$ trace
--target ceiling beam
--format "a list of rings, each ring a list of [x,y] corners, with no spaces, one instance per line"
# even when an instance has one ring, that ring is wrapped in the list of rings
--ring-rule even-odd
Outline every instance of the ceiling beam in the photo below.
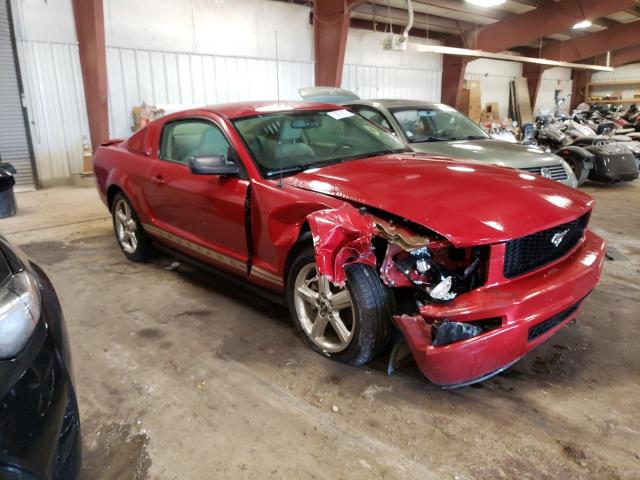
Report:
[[[388,21],[390,16],[392,23],[398,22],[406,26],[408,19],[408,15],[407,10],[384,6],[374,2],[361,5],[354,9],[354,13],[369,15],[377,20]],[[472,23],[431,15],[415,14],[415,23],[420,23],[424,25],[427,21],[429,27],[446,29],[447,30],[458,31],[460,27],[465,31],[476,27]]]
[[[474,5],[462,0],[413,0],[414,6],[414,10],[417,10],[415,5],[420,5],[427,8],[431,7],[435,7],[451,11],[485,17],[495,20],[502,20],[511,17],[511,13],[501,10],[489,7],[483,7]]]
[[[563,42],[557,41],[551,42],[539,52],[534,49],[528,51],[546,59],[570,62],[574,62],[597,56],[606,52],[634,46],[638,45],[640,42],[638,38],[638,25],[635,21],[634,23],[620,24],[608,29],[574,38]]]
[[[392,31],[395,33],[401,33],[405,25],[399,23],[394,23],[388,24],[385,20],[385,22],[378,21],[374,22],[370,20],[351,17],[350,26],[352,28],[374,31],[380,33],[387,31]],[[424,38],[441,41],[449,43],[455,40],[457,36],[452,34],[419,28],[414,27],[411,31],[411,37]]]
[[[486,26],[478,30],[477,37],[471,32],[470,44],[475,44],[477,49],[493,52],[506,50],[523,44],[527,44],[545,36],[565,31],[584,18],[593,19],[600,18],[636,5],[636,0],[565,0],[561,2],[546,3],[535,9]]]
[[[640,62],[640,44],[630,47],[616,50],[611,52],[610,65],[614,67],[618,67],[632,63]]]

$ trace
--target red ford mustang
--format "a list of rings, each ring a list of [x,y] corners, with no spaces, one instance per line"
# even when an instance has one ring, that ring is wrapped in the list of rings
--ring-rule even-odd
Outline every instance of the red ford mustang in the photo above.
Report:
[[[392,336],[404,338],[421,371],[433,382],[450,388],[480,381],[508,367],[576,317],[582,302],[599,280],[604,256],[604,242],[586,228],[594,201],[589,196],[544,178],[513,170],[411,152],[400,140],[361,117],[334,105],[311,103],[239,103],[185,111],[159,118],[126,140],[110,141],[95,152],[94,167],[100,195],[112,213],[115,235],[124,254],[134,262],[148,258],[154,243],[201,264],[219,269],[285,297],[296,327],[311,348],[341,362],[360,366],[385,350]]]

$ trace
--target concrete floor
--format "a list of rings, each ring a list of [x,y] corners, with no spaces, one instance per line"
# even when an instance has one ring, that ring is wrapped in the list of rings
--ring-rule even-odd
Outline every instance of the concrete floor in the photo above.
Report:
[[[386,478],[393,479],[640,479],[640,324],[638,320],[640,265],[640,181],[632,184],[585,188],[598,200],[591,225],[619,251],[618,260],[607,261],[602,281],[587,301],[581,317],[505,373],[477,387],[445,392],[427,382],[413,366],[387,378],[383,359],[361,369],[340,365],[308,351],[294,334],[285,311],[235,288],[215,277],[184,265],[174,271],[166,268],[172,261],[162,257],[149,264],[128,263],[117,247],[107,212],[93,189],[61,188],[18,194],[19,216],[0,221],[0,231],[32,256],[48,272],[60,296],[71,339],[85,444],[84,479],[211,479],[215,478],[334,479]]]

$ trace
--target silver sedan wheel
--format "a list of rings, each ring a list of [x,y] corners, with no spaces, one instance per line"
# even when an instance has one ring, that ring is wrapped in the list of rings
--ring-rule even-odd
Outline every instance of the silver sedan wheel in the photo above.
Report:
[[[132,211],[131,207],[127,201],[121,198],[116,203],[114,209],[114,214],[116,233],[118,241],[125,252],[132,254],[136,251],[138,245],[137,228],[136,222],[132,215]]]
[[[315,263],[307,264],[299,271],[295,280],[294,300],[297,317],[305,334],[316,346],[327,352],[338,353],[346,349],[353,338],[355,327],[353,306],[349,292],[346,287],[339,288],[331,284],[326,276],[318,274]]]

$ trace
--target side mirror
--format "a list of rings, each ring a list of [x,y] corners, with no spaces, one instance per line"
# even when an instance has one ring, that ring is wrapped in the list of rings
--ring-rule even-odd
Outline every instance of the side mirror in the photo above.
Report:
[[[199,157],[191,157],[188,162],[188,164],[192,173],[198,175],[238,176],[240,172],[240,168],[237,163],[229,162],[226,159],[223,155],[213,155],[215,156]]]

